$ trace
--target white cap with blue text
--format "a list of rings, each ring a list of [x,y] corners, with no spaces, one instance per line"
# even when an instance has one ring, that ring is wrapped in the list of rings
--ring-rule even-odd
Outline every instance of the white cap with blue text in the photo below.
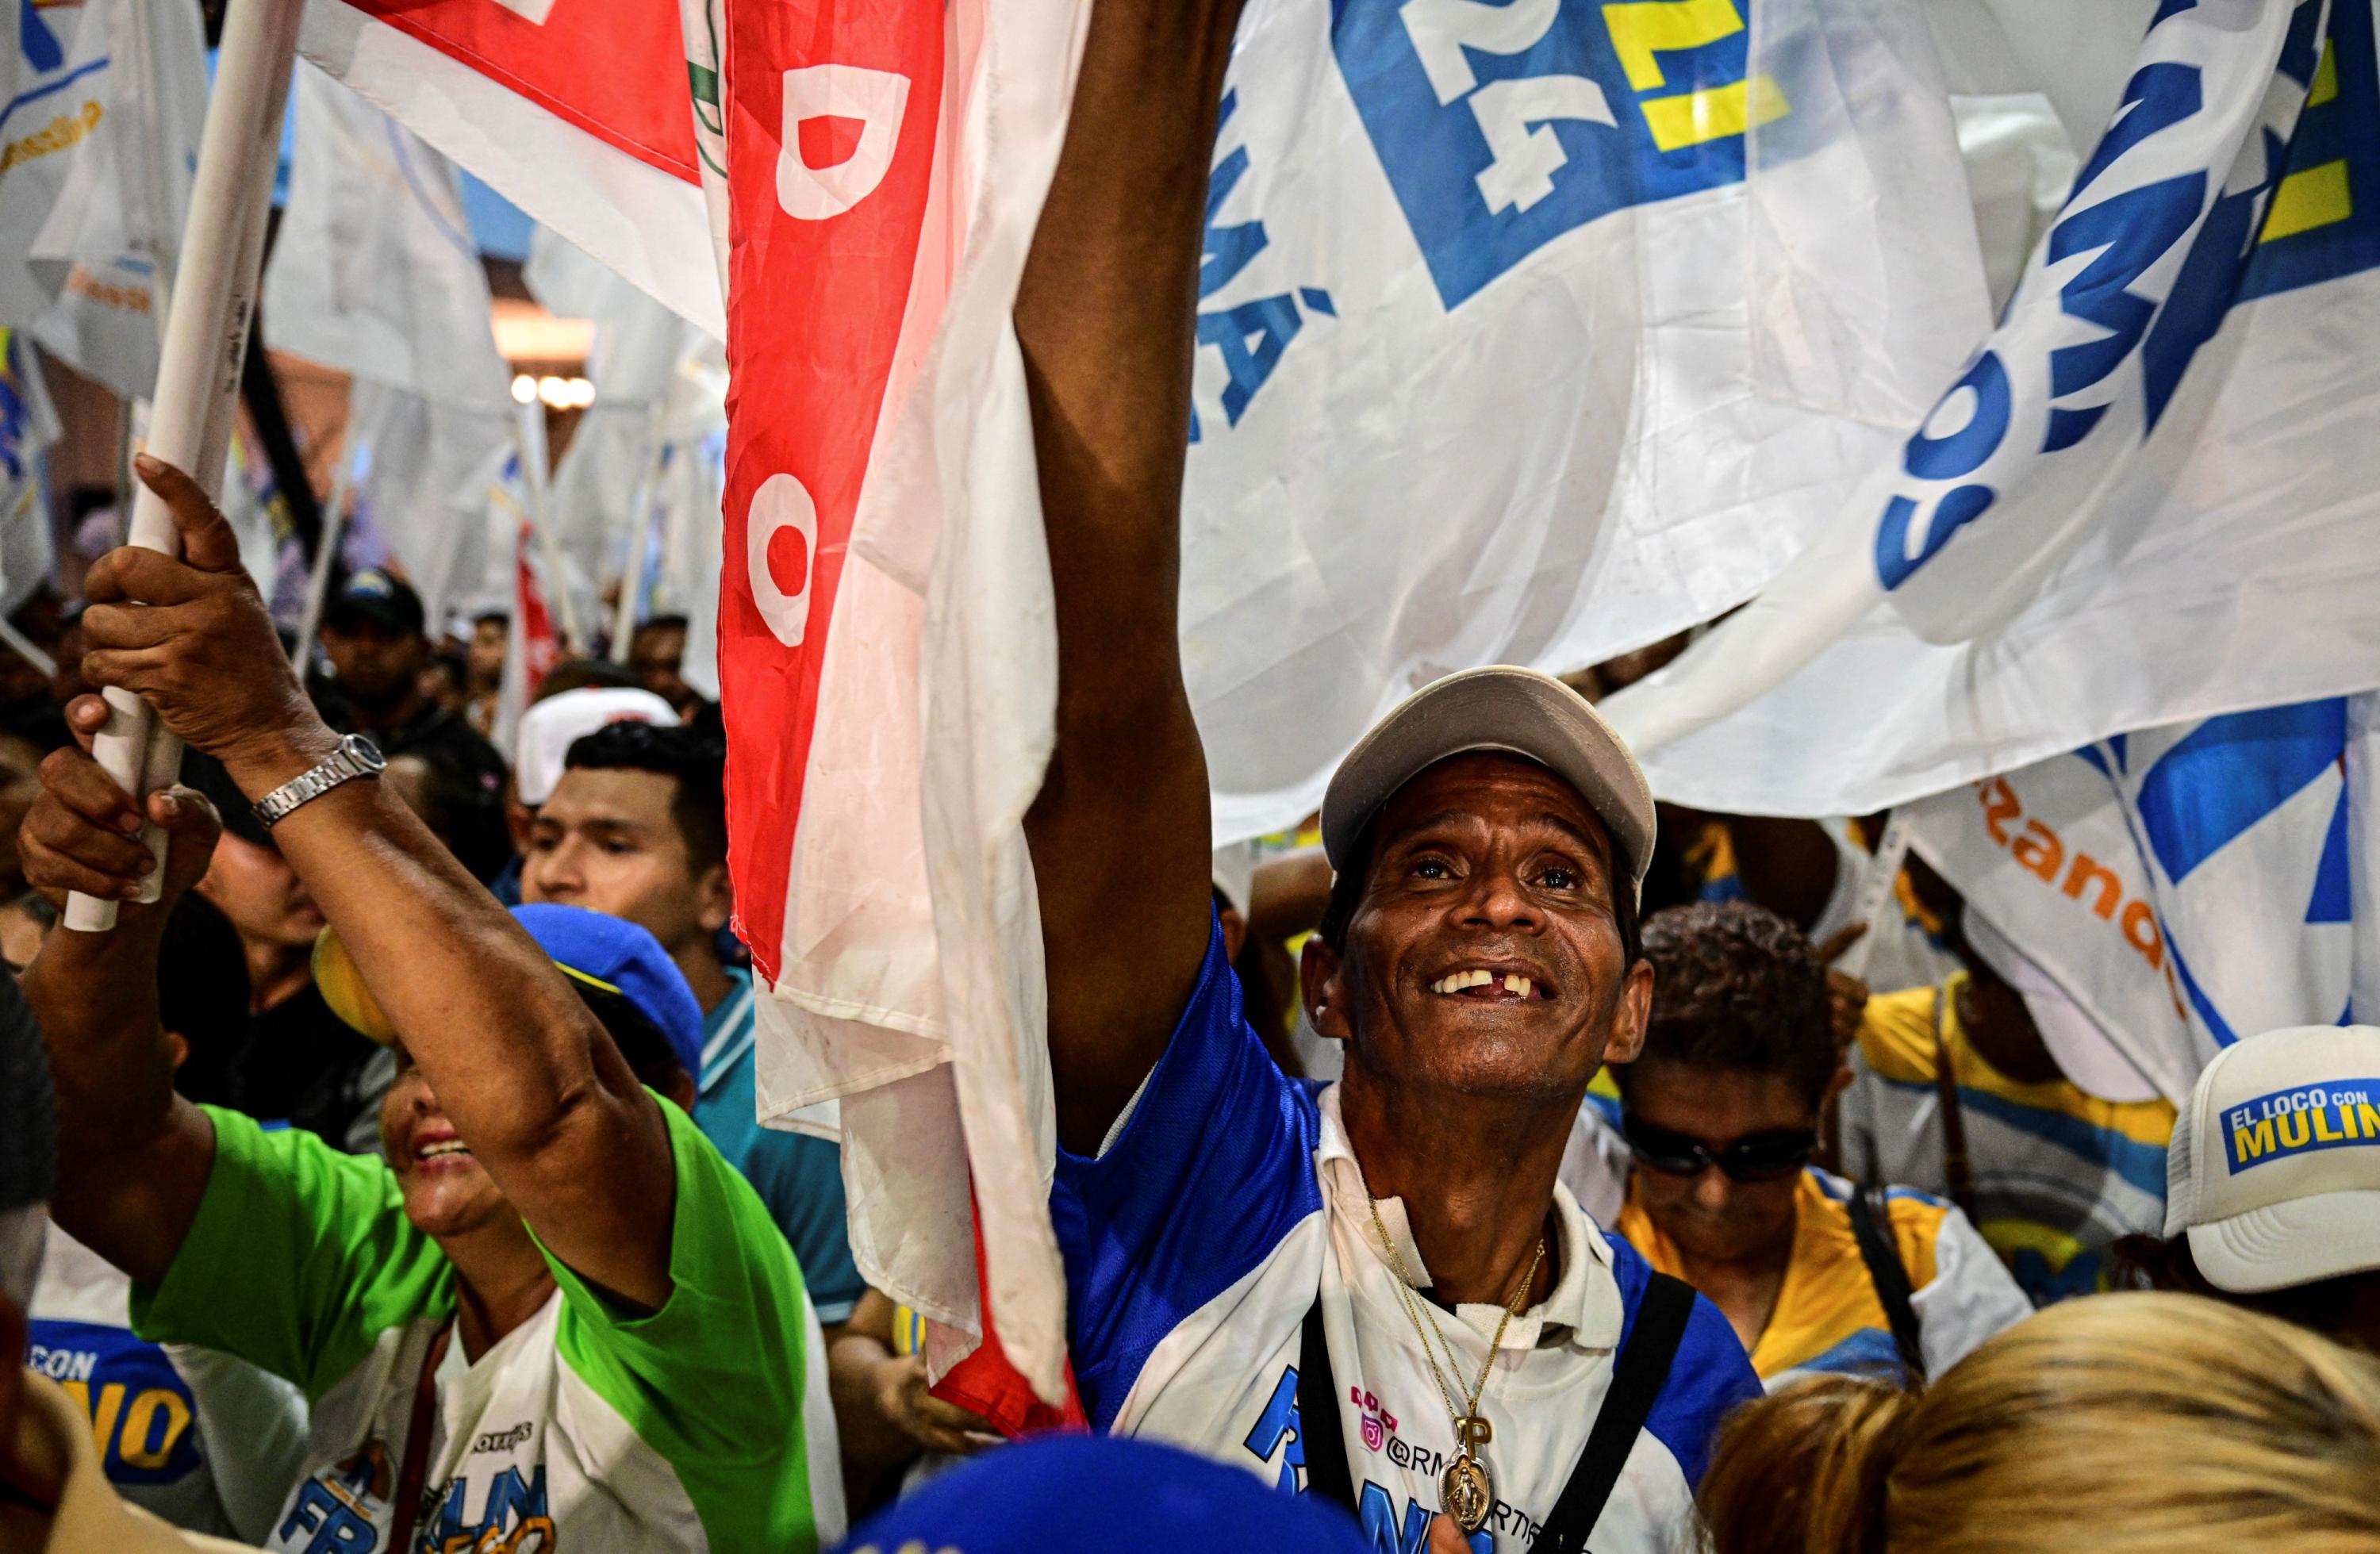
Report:
[[[2251,1293],[2296,1286],[2346,1274],[2380,1269],[2380,1029],[2366,1025],[2289,1027],[2245,1039],[2220,1052],[2204,1070],[2177,1122],[2169,1154],[2166,1234],[2187,1233],[2192,1260],[2210,1283],[2227,1292]]]

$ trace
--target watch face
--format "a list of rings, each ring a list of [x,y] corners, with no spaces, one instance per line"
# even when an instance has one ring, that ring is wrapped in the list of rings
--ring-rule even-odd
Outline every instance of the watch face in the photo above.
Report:
[[[372,742],[361,735],[350,735],[346,742],[346,751],[363,771],[375,773],[384,771],[386,759]]]

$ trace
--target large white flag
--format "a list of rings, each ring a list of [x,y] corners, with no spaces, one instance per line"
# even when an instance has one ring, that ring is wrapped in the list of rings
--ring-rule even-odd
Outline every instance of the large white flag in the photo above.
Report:
[[[2380,444],[2380,404],[2362,344],[2380,324],[2380,115],[2371,0],[2206,0],[2159,8],[2113,118],[2005,315],[1930,415],[1791,568],[1670,669],[1607,704],[1665,796],[1718,809],[1814,814],[1862,812],[2025,764],[2119,731],[2342,693],[2380,683],[2380,491],[2367,450]]]
[[[675,484],[671,452],[686,456],[682,443],[724,429],[723,403],[714,406],[715,416],[686,424],[680,368],[692,355],[717,348],[700,331],[577,248],[540,226],[534,237],[524,278],[541,304],[557,315],[590,320],[595,327],[588,365],[594,400],[580,415],[554,473],[548,509],[556,526],[556,540],[575,576],[587,582],[584,609],[593,615],[599,588],[616,585],[640,594],[656,517]],[[630,598],[631,621],[646,613]],[[705,591],[716,594],[715,570]]]
[[[32,250],[61,195],[83,163],[96,160],[112,91],[113,55],[107,18],[97,2],[36,5],[33,0],[11,0],[16,24],[0,36],[0,327],[30,324],[46,311],[57,291],[57,274],[33,266]]]
[[[1496,661],[1566,671],[1708,618],[1759,589],[1851,496],[1989,320],[1954,122],[1915,14],[1882,9],[1862,28],[1824,27],[1811,0],[1771,0],[1763,51],[1733,0],[1685,5],[1255,0],[1242,23],[1210,177],[1185,510],[1183,625],[1186,670],[1215,783],[1219,841],[1272,830],[1311,812],[1338,758],[1385,708],[1439,674]]]
[[[308,59],[334,75],[518,206],[718,339],[725,331],[722,269],[711,240],[696,134],[698,108],[715,146],[720,132],[716,36],[701,67],[691,62],[677,0],[317,0],[308,6],[299,45]],[[687,24],[699,31],[703,0],[689,0]]]
[[[53,277],[59,295],[31,330],[46,349],[128,398],[147,396],[153,391],[161,340],[162,310],[186,223],[209,86],[200,14],[184,0],[92,0],[91,25],[105,24],[113,67],[103,75],[107,94],[102,128],[88,152],[78,159],[30,253],[37,273]]]
[[[2120,735],[1907,807],[1912,846],[1963,894],[1966,903],[2046,974],[2167,1099],[2181,1101],[2204,1062],[2237,1039],[2282,1026],[2380,1017],[2380,1009],[2350,994],[2359,965],[2357,923],[2367,940],[2380,905],[2358,892],[2350,858],[2363,757],[2350,747],[2350,698],[2328,698]]]
[[[513,442],[516,413],[509,391],[510,373],[492,339],[487,277],[463,207],[457,174],[446,159],[355,92],[310,65],[300,63],[296,86],[296,140],[289,192],[263,290],[266,343],[352,374],[348,446],[370,454],[355,494],[421,595],[433,627],[473,592],[489,561],[477,505],[453,498]]]
[[[315,67],[300,63],[296,86],[296,143],[284,216],[265,278],[264,322],[268,345],[440,402],[510,416],[509,374],[492,339],[488,284],[452,164],[401,125]]]

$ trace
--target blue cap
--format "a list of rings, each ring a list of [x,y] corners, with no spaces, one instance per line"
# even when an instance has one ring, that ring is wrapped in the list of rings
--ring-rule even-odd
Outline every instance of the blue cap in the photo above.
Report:
[[[1123,1541],[1137,1554],[1211,1554],[1215,1549],[1295,1550],[1299,1554],[1372,1554],[1372,1547],[1348,1514],[1318,1499],[1285,1495],[1254,1474],[1154,1442],[1102,1436],[1052,1434],[998,1448],[939,1475],[856,1529],[843,1554],[892,1554],[909,1545],[935,1550],[955,1548],[968,1554],[1111,1554]]]
[[[685,977],[653,934],[639,925],[585,908],[565,904],[539,904],[516,905],[510,909],[518,922],[565,973],[619,993],[662,1033],[690,1076],[700,1074],[705,1019]]]

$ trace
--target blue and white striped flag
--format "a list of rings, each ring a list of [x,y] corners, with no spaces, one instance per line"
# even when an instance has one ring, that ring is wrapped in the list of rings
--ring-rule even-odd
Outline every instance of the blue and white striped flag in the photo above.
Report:
[[[2152,22],[2112,120],[2003,314],[1946,395],[1838,522],[1754,601],[1667,671],[1609,704],[1664,796],[1713,808],[1806,814],[1863,813],[2066,751],[2113,733],[2380,686],[2380,395],[2367,348],[2380,323],[2380,97],[2372,0],[2166,0]]]
[[[2358,970],[2373,977],[2371,940],[2376,909],[2356,876],[2351,832],[2370,807],[2368,756],[2351,748],[2350,725],[2369,717],[2371,697],[2290,704],[2120,735],[1910,807],[1913,844],[2006,940],[2045,972],[2162,1093],[2179,1101],[2207,1058],[2236,1040],[2281,1026],[2380,1018],[2380,1008],[2358,1007],[2351,989]]]

